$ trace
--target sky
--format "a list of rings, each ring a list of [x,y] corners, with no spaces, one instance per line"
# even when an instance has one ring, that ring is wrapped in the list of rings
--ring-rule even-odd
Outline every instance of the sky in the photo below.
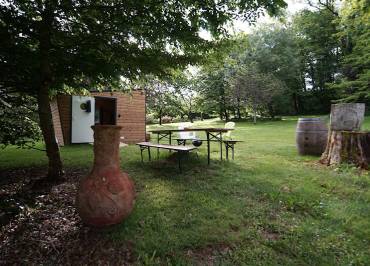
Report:
[[[238,20],[234,21],[234,26],[229,28],[229,33],[233,34],[234,33],[248,33],[252,32],[254,28],[260,24],[265,23],[272,23],[274,19],[270,17],[266,14],[265,16],[259,18],[254,26],[249,25],[247,22],[242,22],[244,21]],[[302,0],[285,0],[285,1],[288,5],[287,10],[288,14],[293,15],[301,10],[305,8],[309,8],[309,6],[306,2],[308,1]],[[208,32],[204,30],[200,32],[200,36],[205,39],[210,40],[211,36]]]
[[[285,0],[285,1],[288,5],[287,10],[288,14],[293,15],[299,11],[305,8],[307,8],[310,6],[305,2],[308,2],[304,0]],[[242,21],[235,21],[234,23],[234,27],[236,32],[250,32],[253,28],[253,26],[251,26],[247,23]],[[266,23],[273,22],[273,18],[272,18],[266,14],[266,15],[258,19],[256,25],[263,23]]]

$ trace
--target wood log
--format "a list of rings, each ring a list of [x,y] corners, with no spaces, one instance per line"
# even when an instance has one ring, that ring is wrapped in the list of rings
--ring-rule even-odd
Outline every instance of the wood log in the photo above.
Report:
[[[369,169],[370,163],[370,132],[344,131],[337,131],[333,130],[329,132],[328,141],[325,151],[321,156],[320,163],[327,165],[330,165],[344,163],[352,163],[359,167],[366,169]]]

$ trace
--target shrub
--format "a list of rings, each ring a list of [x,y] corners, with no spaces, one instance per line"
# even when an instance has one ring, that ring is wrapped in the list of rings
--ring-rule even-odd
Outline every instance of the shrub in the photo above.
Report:
[[[173,119],[172,117],[168,116],[163,116],[162,119],[162,124],[167,123],[171,123]]]
[[[146,124],[149,124],[147,125],[158,123],[158,122],[157,118],[156,120],[153,114],[147,114],[146,117]]]

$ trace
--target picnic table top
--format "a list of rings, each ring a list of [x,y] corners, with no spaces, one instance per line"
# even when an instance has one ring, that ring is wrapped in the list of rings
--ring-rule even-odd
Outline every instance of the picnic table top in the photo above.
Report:
[[[166,149],[170,150],[183,151],[190,151],[196,149],[197,149],[197,147],[188,145],[182,146],[184,145],[176,145],[160,144],[149,142],[139,142],[141,143],[136,143],[136,145],[150,147]]]
[[[193,128],[175,129],[164,129],[150,130],[147,132],[156,133],[162,133],[179,132],[196,131],[214,132],[226,132],[231,130],[235,130],[232,128],[219,128],[210,127],[206,128]]]

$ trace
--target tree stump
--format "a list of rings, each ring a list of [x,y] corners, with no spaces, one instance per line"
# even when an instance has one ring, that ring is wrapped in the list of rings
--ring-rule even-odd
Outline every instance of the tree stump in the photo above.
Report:
[[[370,132],[343,131],[330,131],[328,138],[328,142],[325,150],[321,157],[320,162],[327,165],[339,164],[344,162],[348,163],[352,163],[359,167],[366,169],[369,169],[370,163]]]
[[[330,125],[330,129],[337,131],[359,131],[363,122],[364,118],[365,108],[365,104],[361,103],[343,103],[339,104],[331,104]]]
[[[328,136],[326,148],[320,159],[320,163],[330,165],[344,163],[352,163],[359,167],[368,169],[370,164],[370,132],[359,132],[364,118],[365,108],[365,104],[359,103],[346,103],[344,104],[333,104],[331,109],[330,124],[330,130]]]

